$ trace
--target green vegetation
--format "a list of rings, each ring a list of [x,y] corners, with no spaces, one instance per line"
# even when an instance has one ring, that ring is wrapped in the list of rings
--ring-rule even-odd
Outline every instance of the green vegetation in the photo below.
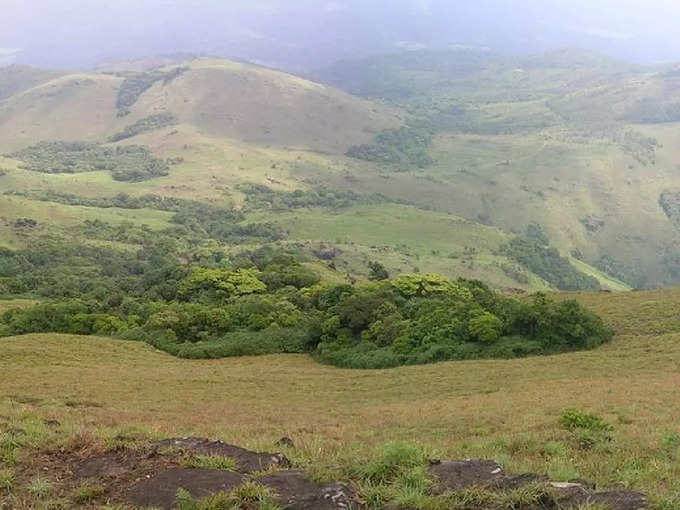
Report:
[[[211,455],[199,455],[190,458],[185,464],[186,467],[193,468],[222,469],[220,470],[236,471],[238,466],[235,458]]]
[[[109,171],[115,180],[137,182],[162,176],[168,175],[169,166],[166,162],[154,157],[148,148],[136,145],[110,147],[106,147],[96,143],[84,142],[58,142],[43,142],[10,155],[10,157],[23,161],[25,168],[32,171],[53,174],[66,173],[71,174],[75,173],[99,171]]]
[[[359,204],[373,204],[388,201],[384,196],[377,194],[366,196],[350,191],[332,190],[324,187],[313,190],[297,190],[290,192],[276,191],[264,185],[246,183],[238,185],[238,190],[246,195],[246,204],[253,209],[270,209],[278,211],[309,207],[324,207],[337,209]]]
[[[393,166],[395,170],[406,170],[410,168],[425,168],[433,162],[428,154],[427,150],[431,142],[433,133],[426,128],[403,127],[398,129],[386,130],[376,136],[373,144],[364,144],[352,147],[347,151],[346,155],[353,158]]]
[[[183,358],[209,358],[289,352],[314,354],[320,361],[353,368],[382,368],[447,360],[486,357],[512,357],[593,348],[610,339],[611,334],[599,319],[572,302],[554,302],[540,295],[530,303],[502,297],[479,282],[460,280],[456,283],[435,275],[403,275],[393,280],[359,286],[341,285],[320,285],[320,277],[301,264],[300,255],[270,250],[247,252],[226,260],[220,252],[206,253],[192,265],[181,264],[177,258],[167,255],[174,250],[171,236],[145,230],[137,232],[142,249],[135,254],[97,247],[47,245],[22,252],[3,251],[0,255],[0,281],[5,292],[46,297],[58,300],[6,311],[0,321],[0,331],[6,335],[46,332],[111,335],[143,341]],[[104,230],[106,238],[135,242],[129,227]],[[106,225],[90,223],[85,228],[100,230]]]
[[[177,504],[179,510],[243,510],[247,509],[262,510],[281,510],[274,502],[274,492],[269,488],[253,482],[247,482],[228,493],[218,493],[203,499],[199,501],[195,501],[187,491],[180,489],[177,494]]]
[[[175,116],[171,113],[164,113],[156,114],[143,118],[128,126],[121,132],[112,135],[109,139],[110,142],[118,142],[122,140],[134,137],[140,134],[153,131],[176,124],[177,120]]]
[[[118,110],[118,116],[124,116],[129,114],[129,108],[135,104],[140,96],[157,82],[161,81],[166,85],[185,72],[188,68],[179,67],[169,71],[154,70],[149,72],[134,74],[130,76],[126,76],[120,87],[116,103]]]
[[[144,434],[126,425],[143,424],[153,437],[212,437],[261,451],[283,450],[295,466],[306,470],[319,482],[349,481],[358,489],[361,500],[382,507],[398,501],[416,509],[452,508],[453,495],[431,496],[426,459],[497,459],[508,473],[550,473],[552,479],[564,481],[577,477],[597,483],[599,488],[624,487],[648,493],[653,510],[673,509],[678,494],[677,422],[668,405],[677,399],[678,309],[680,290],[574,294],[556,296],[558,300],[575,298],[603,316],[618,331],[614,341],[594,351],[519,359],[454,362],[360,373],[316,364],[306,356],[273,356],[205,361],[179,360],[157,352],[143,344],[110,339],[47,334],[0,339],[6,398],[0,399],[0,451],[15,474],[10,493],[0,493],[11,504],[29,500],[35,507],[44,502],[29,495],[28,488],[35,476],[36,460],[59,455],[105,452],[113,437],[138,437],[127,447],[144,452]],[[606,422],[614,426],[593,444],[585,442],[588,427],[565,428],[561,419],[564,409],[577,410],[570,422]],[[283,430],[292,430],[295,447],[274,447]],[[63,484],[63,479],[50,477],[55,494],[72,494],[77,490]],[[87,411],[93,418],[83,424],[83,408],[66,406],[65,402],[92,402]],[[468,498],[483,498],[482,491],[459,491]],[[537,493],[543,488],[538,484],[523,494]],[[103,496],[118,503],[115,490]],[[45,381],[46,386],[36,387],[35,380]],[[59,427],[45,425],[57,419]]]
[[[549,246],[549,240],[541,228],[535,225],[530,225],[525,236],[514,238],[502,249],[503,253],[523,266],[541,277],[560,290],[596,290],[600,288],[600,284],[596,278],[583,273],[574,267],[567,258],[561,256],[555,248]]]

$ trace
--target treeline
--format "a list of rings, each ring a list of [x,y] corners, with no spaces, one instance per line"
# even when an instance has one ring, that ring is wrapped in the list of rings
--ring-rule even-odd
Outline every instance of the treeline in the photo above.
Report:
[[[113,207],[127,209],[152,209],[176,213],[170,218],[174,226],[158,231],[151,230],[147,226],[124,222],[115,226],[99,220],[86,220],[80,227],[80,232],[93,239],[110,240],[135,244],[172,242],[191,247],[205,240],[212,240],[224,243],[238,243],[246,241],[279,241],[287,236],[276,224],[269,222],[246,223],[244,214],[239,211],[202,202],[152,194],[133,196],[123,193],[108,197],[83,197],[68,193],[52,191],[43,192],[12,192],[11,195],[22,196],[32,199],[59,203],[67,205],[107,208]]]
[[[382,368],[455,359],[520,356],[592,348],[610,339],[611,333],[601,320],[574,302],[554,302],[542,295],[530,301],[520,301],[499,295],[479,282],[462,280],[452,282],[436,275],[411,275],[358,286],[321,284],[319,276],[308,267],[300,254],[267,248],[226,257],[218,249],[189,264],[173,254],[173,247],[150,243],[135,253],[96,247],[82,247],[46,244],[23,252],[0,251],[0,283],[3,292],[51,299],[32,308],[8,310],[0,320],[0,335],[46,332],[106,335],[147,342],[174,355],[190,358],[205,358],[287,352],[311,353],[322,362],[350,368]]]
[[[680,102],[664,102],[654,99],[644,99],[639,101],[625,114],[624,119],[636,123],[647,123],[651,124],[676,122],[680,121]]]
[[[45,141],[7,156],[23,162],[22,168],[32,171],[46,173],[75,173],[99,171],[109,171],[115,180],[137,182],[168,175],[169,169],[169,162],[155,157],[147,147],[135,145],[112,147],[107,147],[91,142],[83,142]]]
[[[291,192],[274,190],[264,185],[251,183],[239,184],[238,189],[246,195],[246,204],[253,209],[262,209],[285,210],[312,207],[345,208],[354,205],[383,203],[389,200],[381,194],[362,195],[351,191],[334,190],[323,187],[312,190],[296,190]]]
[[[139,120],[131,125],[125,127],[123,131],[115,134],[109,138],[109,142],[116,142],[139,135],[140,134],[152,131],[176,124],[177,120],[175,116],[172,113],[166,112],[165,113],[155,114]]]
[[[431,143],[434,131],[425,127],[402,127],[397,129],[384,130],[375,137],[374,143],[355,146],[350,147],[346,154],[349,157],[386,165],[392,165],[397,170],[406,170],[410,168],[425,168],[430,166],[433,162],[428,153],[428,149]]]
[[[554,287],[560,290],[600,290],[600,285],[597,279],[581,272],[574,267],[567,258],[561,256],[557,249],[549,245],[549,239],[538,225],[530,225],[525,235],[516,237],[501,249],[502,253],[520,264],[545,280]]]
[[[129,108],[136,103],[139,97],[156,83],[161,81],[166,85],[189,69],[185,67],[179,67],[169,71],[155,70],[143,73],[137,73],[126,76],[119,89],[116,104],[118,111],[118,116],[122,117],[130,113]]]

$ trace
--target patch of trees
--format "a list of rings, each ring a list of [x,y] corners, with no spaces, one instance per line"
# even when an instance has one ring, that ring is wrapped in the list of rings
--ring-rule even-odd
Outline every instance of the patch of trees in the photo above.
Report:
[[[428,153],[428,149],[432,141],[433,131],[424,127],[402,127],[398,129],[384,130],[376,136],[373,144],[365,144],[351,147],[345,154],[349,157],[386,165],[391,165],[400,170],[405,170],[409,168],[426,168],[433,162]]]
[[[270,222],[260,223],[244,223],[245,217],[242,212],[202,202],[150,194],[139,196],[133,196],[123,193],[108,197],[83,197],[68,193],[54,191],[22,192],[15,192],[11,195],[68,205],[104,208],[143,209],[152,209],[176,213],[170,218],[174,226],[160,231],[153,231],[143,225],[139,226],[128,222],[115,226],[96,220],[86,220],[81,227],[81,232],[90,238],[142,244],[142,240],[153,238],[158,242],[167,237],[194,246],[200,240],[211,239],[223,242],[238,243],[245,240],[274,241],[283,239],[285,235],[278,226]]]
[[[502,248],[502,253],[542,278],[559,290],[598,290],[600,286],[597,279],[581,272],[574,267],[567,258],[561,256],[557,249],[549,245],[549,240],[541,228],[536,225],[530,225],[526,235],[514,238]]]
[[[45,141],[9,155],[9,157],[22,161],[25,169],[37,172],[48,173],[75,173],[99,171],[109,171],[115,180],[137,182],[168,175],[169,166],[166,161],[156,158],[147,147],[136,145],[113,147],[108,147],[92,142],[81,142]]]
[[[105,208],[139,209],[145,208],[163,211],[176,212],[185,207],[203,203],[172,197],[168,197],[152,194],[137,196],[121,193],[108,197],[86,197],[70,193],[51,190],[43,191],[13,191],[7,194],[14,196],[19,196],[35,200],[58,203],[66,205]],[[218,207],[204,204],[207,207],[216,208]],[[242,215],[238,216],[242,219]]]
[[[357,286],[321,284],[319,276],[305,265],[301,254],[267,248],[227,258],[203,258],[200,264],[180,262],[171,247],[152,243],[135,253],[99,247],[46,244],[22,252],[0,251],[0,282],[3,292],[52,298],[34,307],[8,310],[0,319],[0,335],[51,332],[106,335],[147,342],[174,355],[189,358],[206,358],[288,352],[311,353],[319,361],[350,368],[382,368],[455,359],[522,356],[593,348],[611,339],[611,332],[600,319],[572,301],[554,302],[542,294],[524,302],[496,294],[480,282],[463,280],[453,282],[436,275],[410,275]]]
[[[342,208],[360,204],[373,204],[387,201],[386,197],[378,194],[368,195],[361,195],[351,191],[334,190],[323,187],[312,190],[297,190],[290,192],[273,190],[265,185],[251,183],[239,184],[238,189],[246,195],[246,202],[251,209],[262,209],[285,210],[312,207]]]
[[[156,83],[161,81],[166,85],[185,72],[188,68],[184,67],[181,67],[168,71],[155,70],[143,73],[138,73],[126,76],[119,89],[116,104],[118,111],[118,115],[122,117],[129,114],[129,108],[136,103],[139,97]]]
[[[593,265],[597,268],[606,273],[630,285],[635,288],[644,288],[649,287],[648,277],[645,273],[644,267],[641,262],[633,263],[626,263],[608,255],[602,255]]]
[[[625,120],[637,123],[651,124],[676,122],[680,121],[680,102],[670,103],[652,99],[645,99],[636,103],[625,115]]]
[[[665,214],[668,218],[676,227],[680,227],[680,192],[676,192],[669,190],[664,190],[659,197],[659,204]]]
[[[172,113],[166,112],[165,113],[155,114],[139,120],[131,125],[125,127],[123,131],[115,134],[109,138],[109,142],[115,142],[134,137],[140,134],[153,131],[176,124],[177,120],[175,116]]]

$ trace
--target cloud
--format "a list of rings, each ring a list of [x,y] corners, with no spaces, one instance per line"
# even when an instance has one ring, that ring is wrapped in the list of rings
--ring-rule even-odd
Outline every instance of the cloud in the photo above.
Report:
[[[571,31],[603,39],[622,41],[628,40],[632,38],[631,34],[595,26],[571,26]]]
[[[0,67],[10,65],[14,63],[17,55],[20,53],[20,50],[15,48],[0,48]]]
[[[347,5],[337,1],[328,1],[324,7],[324,11],[328,13],[332,13],[339,12],[347,10]]]

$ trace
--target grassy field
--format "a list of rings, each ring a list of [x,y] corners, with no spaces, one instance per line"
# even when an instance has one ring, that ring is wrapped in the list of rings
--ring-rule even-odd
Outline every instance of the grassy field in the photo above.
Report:
[[[75,435],[89,434],[103,441],[123,431],[136,431],[153,437],[201,435],[256,448],[271,449],[277,439],[285,435],[294,439],[296,449],[283,449],[298,465],[332,469],[369,457],[375,445],[395,440],[419,443],[438,458],[495,458],[511,472],[548,472],[556,481],[582,477],[606,486],[624,486],[648,492],[655,509],[675,509],[680,502],[680,444],[677,414],[680,410],[678,364],[680,360],[680,325],[676,312],[680,302],[680,289],[653,292],[568,294],[602,314],[618,331],[614,342],[596,351],[505,361],[454,362],[381,371],[347,371],[319,365],[304,355],[272,356],[211,361],[183,361],[158,352],[145,345],[107,339],[54,335],[34,335],[0,340],[0,361],[3,379],[0,395],[1,437],[7,440],[10,428],[29,430],[31,440],[15,460],[18,471],[34,447],[62,442]],[[597,413],[614,426],[610,441],[598,441],[588,447],[559,425],[559,416],[567,407]],[[62,425],[56,430],[44,425],[44,420],[56,420]],[[14,486],[15,494],[27,489]]]

